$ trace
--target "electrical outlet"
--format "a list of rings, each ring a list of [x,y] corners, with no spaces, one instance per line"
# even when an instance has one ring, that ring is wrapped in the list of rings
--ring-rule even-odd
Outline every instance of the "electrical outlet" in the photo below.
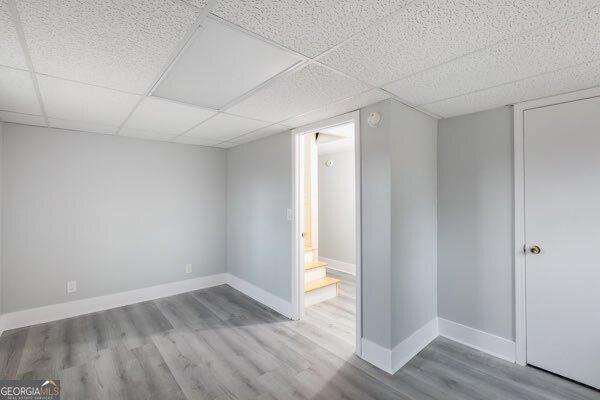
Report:
[[[77,291],[77,282],[75,281],[68,281],[67,284],[67,294],[73,293]]]
[[[185,269],[186,273],[188,274],[192,273],[192,264],[186,264]]]
[[[287,208],[286,217],[287,221],[292,221],[293,219],[293,210],[289,208]]]

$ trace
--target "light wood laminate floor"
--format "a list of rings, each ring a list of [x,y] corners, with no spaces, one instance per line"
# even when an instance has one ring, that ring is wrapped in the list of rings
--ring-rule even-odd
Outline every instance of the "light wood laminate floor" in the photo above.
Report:
[[[354,343],[352,277],[344,276],[340,297],[308,308],[302,321],[290,321],[226,285],[78,317],[6,332],[0,337],[0,379],[36,378],[57,378],[61,380],[63,399],[308,399],[438,399],[442,400],[485,399],[555,399],[600,400],[599,392],[540,370],[520,367],[442,338],[437,339],[392,377],[352,355]]]

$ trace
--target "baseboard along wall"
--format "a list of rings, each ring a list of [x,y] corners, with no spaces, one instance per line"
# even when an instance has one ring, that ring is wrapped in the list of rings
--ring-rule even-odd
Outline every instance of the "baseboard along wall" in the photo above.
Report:
[[[516,347],[513,341],[451,321],[436,317],[392,349],[388,349],[364,338],[362,340],[362,358],[381,369],[391,374],[395,373],[437,337],[442,336],[467,346],[513,363],[515,362]]]
[[[401,368],[439,335],[437,318],[434,318],[397,345],[392,349],[388,349],[364,338],[361,340],[362,346],[362,358],[372,364],[386,372],[393,374]]]
[[[514,363],[516,359],[516,347],[515,342],[483,331],[441,318],[439,318],[439,334],[442,336],[491,355]]]
[[[170,296],[220,285],[227,284],[239,291],[288,318],[292,317],[292,304],[236,276],[226,273],[213,275],[180,281],[134,290],[14,312],[0,315],[0,334],[4,331],[63,319]],[[361,338],[362,356],[366,361],[391,374],[396,372],[438,336],[442,336],[491,355],[515,363],[516,342],[442,318],[434,318],[392,349],[388,349],[365,338]]]
[[[221,273],[208,276],[185,280],[144,288],[79,300],[12,312],[0,315],[0,334],[4,331],[73,317],[114,308],[170,296],[220,285],[227,284],[272,309],[289,318],[292,310],[291,303],[271,294],[244,280],[228,273]]]
[[[319,260],[327,263],[328,264],[327,268],[346,273],[353,275],[356,275],[356,265],[354,264],[348,263],[341,261],[320,256],[319,255]]]

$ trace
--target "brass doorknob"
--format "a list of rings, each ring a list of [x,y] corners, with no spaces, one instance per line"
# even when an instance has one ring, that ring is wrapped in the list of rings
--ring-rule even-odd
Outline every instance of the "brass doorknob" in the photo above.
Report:
[[[537,245],[535,245],[530,248],[530,252],[533,254],[540,254],[541,252],[541,248]]]

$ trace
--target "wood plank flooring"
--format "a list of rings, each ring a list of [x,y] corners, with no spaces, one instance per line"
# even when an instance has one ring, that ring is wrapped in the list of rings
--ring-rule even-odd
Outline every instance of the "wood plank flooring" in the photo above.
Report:
[[[354,290],[352,277],[342,274],[334,275],[342,280],[341,296],[308,308],[302,321],[290,321],[226,285],[78,317],[5,332],[0,338],[0,379],[38,378],[60,378],[64,399],[262,399],[441,399],[445,400],[472,399],[553,399],[600,400],[599,392],[540,370],[516,366],[443,338],[438,338],[395,375],[390,376],[353,355],[354,337]]]

